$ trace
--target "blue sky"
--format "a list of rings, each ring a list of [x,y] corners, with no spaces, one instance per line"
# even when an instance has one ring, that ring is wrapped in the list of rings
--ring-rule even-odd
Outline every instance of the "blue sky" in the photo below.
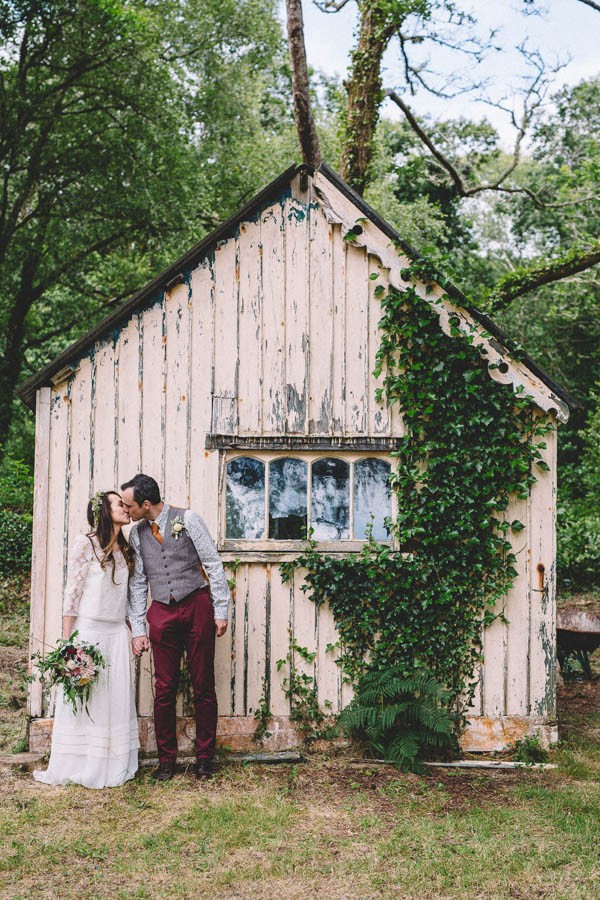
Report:
[[[538,47],[547,61],[559,60],[567,64],[556,76],[556,88],[596,75],[600,70],[600,14],[578,0],[540,0],[537,6],[545,11],[544,15],[524,17],[520,12],[523,7],[521,0],[469,0],[460,7],[469,6],[478,19],[482,29],[500,28],[496,39],[503,51],[492,55],[476,76],[488,78],[490,93],[510,107],[514,100],[523,68],[516,46],[526,37],[531,48]],[[319,11],[310,0],[303,0],[307,54],[310,67],[343,77],[346,72],[356,19],[356,4],[351,0],[341,12],[329,16]],[[495,125],[507,146],[511,145],[513,135],[507,115],[461,96],[441,102],[421,92],[414,97],[403,96],[420,116],[427,113],[437,117],[457,117],[462,115],[477,120],[486,117]],[[388,51],[384,60],[384,86],[398,89],[402,84],[399,74],[398,50],[394,47]],[[468,74],[468,62],[457,63],[455,53],[437,51],[435,56],[430,55],[439,72],[451,72],[461,65]],[[387,100],[383,114],[396,118],[401,113]]]

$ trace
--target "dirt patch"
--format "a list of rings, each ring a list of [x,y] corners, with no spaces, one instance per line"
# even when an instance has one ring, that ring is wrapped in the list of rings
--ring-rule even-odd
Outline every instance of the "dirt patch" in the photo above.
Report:
[[[514,801],[514,785],[533,782],[540,784],[540,773],[523,770],[495,771],[428,768],[423,775],[399,772],[394,766],[379,763],[343,761],[339,760],[320,763],[308,757],[306,766],[300,767],[289,791],[302,806],[341,808],[379,818],[382,822],[394,819],[400,806],[413,805],[416,812],[420,809],[436,814],[488,805],[511,805]]]
[[[572,721],[595,714],[600,714],[600,680],[595,679],[591,681],[568,682],[558,688],[557,698],[560,723],[566,726]]]
[[[28,655],[27,648],[20,648],[12,646],[0,646],[0,675],[5,673],[13,677],[18,676],[19,669],[26,670],[28,665]]]

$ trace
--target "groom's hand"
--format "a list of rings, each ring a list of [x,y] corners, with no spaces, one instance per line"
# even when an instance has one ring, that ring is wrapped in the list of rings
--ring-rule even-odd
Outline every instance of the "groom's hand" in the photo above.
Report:
[[[143,652],[150,649],[150,642],[146,636],[142,635],[137,637],[132,638],[132,649],[133,653],[136,657],[141,656]]]
[[[215,620],[216,632],[216,636],[219,637],[225,634],[228,626],[228,620],[223,620],[217,619]]]

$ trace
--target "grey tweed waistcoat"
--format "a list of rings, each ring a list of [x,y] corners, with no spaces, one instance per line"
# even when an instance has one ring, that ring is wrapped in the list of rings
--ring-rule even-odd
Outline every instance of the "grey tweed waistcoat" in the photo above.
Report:
[[[162,544],[153,536],[150,524],[144,519],[138,526],[138,534],[140,542],[140,550],[146,574],[148,579],[153,600],[168,604],[172,598],[179,601],[195,590],[207,585],[206,579],[202,575],[199,558],[193,543],[184,528],[176,538],[171,531],[172,523],[177,516],[184,517],[184,509],[170,507],[167,516],[167,522],[162,535],[163,540]]]

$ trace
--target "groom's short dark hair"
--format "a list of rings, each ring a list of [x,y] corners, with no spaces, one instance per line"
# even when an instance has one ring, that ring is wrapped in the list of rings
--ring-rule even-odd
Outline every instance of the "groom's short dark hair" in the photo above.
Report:
[[[131,480],[121,485],[121,490],[132,489],[135,502],[140,506],[146,499],[153,505],[161,502],[161,498],[159,486],[155,479],[150,476],[141,473],[135,475]]]

